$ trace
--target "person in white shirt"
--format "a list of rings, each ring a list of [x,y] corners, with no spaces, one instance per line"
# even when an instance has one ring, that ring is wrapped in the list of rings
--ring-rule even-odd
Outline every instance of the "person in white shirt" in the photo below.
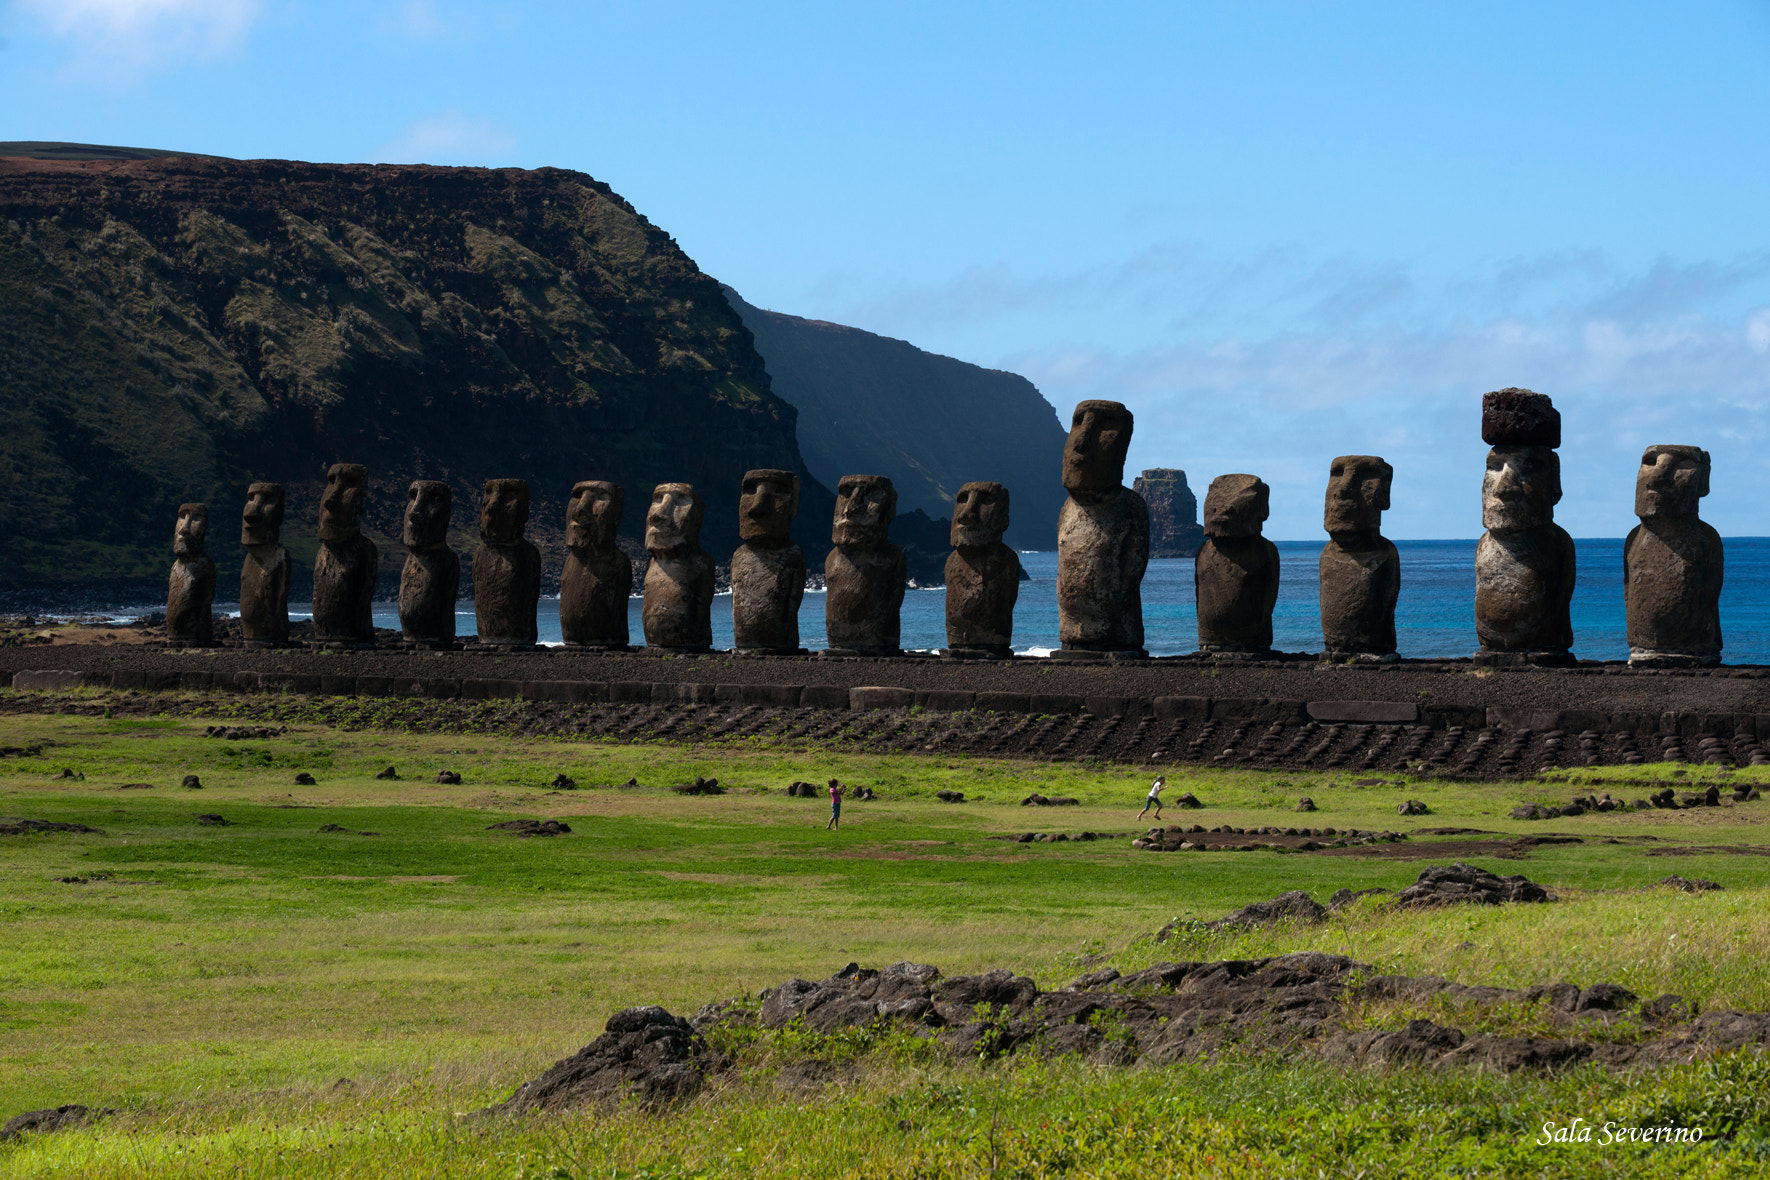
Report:
[[[1141,819],[1153,806],[1155,810],[1155,818],[1159,821],[1161,817],[1161,802],[1160,795],[1165,786],[1165,775],[1158,775],[1151,787],[1143,809],[1136,818]]]

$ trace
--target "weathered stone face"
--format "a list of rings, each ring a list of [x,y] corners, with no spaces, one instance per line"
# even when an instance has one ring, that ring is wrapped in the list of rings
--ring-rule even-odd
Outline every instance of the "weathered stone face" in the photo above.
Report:
[[[491,545],[512,545],[522,540],[529,515],[529,489],[526,481],[518,479],[492,479],[485,482],[480,517],[480,533],[482,541]]]
[[[624,507],[624,488],[608,481],[580,481],[574,485],[567,513],[566,542],[568,548],[576,550],[587,549],[606,550],[614,547]]]
[[[1511,531],[1540,528],[1552,523],[1554,506],[1561,498],[1559,459],[1555,451],[1545,446],[1507,446],[1493,446],[1488,455],[1483,485],[1483,527],[1495,531]]]
[[[1252,537],[1261,535],[1263,523],[1269,514],[1269,487],[1256,476],[1245,474],[1230,474],[1217,477],[1209,487],[1203,512],[1203,527],[1208,537]]]
[[[698,546],[699,536],[704,515],[704,501],[692,485],[684,483],[659,484],[654,490],[646,519],[645,548],[654,555]]]
[[[452,510],[452,492],[448,484],[440,481],[416,480],[409,487],[403,526],[403,541],[408,548],[414,550],[432,549],[446,545]]]
[[[1009,495],[1006,488],[994,482],[974,482],[963,485],[955,499],[955,510],[950,537],[954,550],[945,564],[947,654],[991,656],[997,658],[1010,657],[1014,609],[1019,591],[1020,565],[1017,555],[1000,540],[1009,523]]]
[[[977,548],[1000,544],[1003,536],[1010,523],[1010,496],[1007,488],[1000,483],[981,481],[963,484],[956,496],[950,534],[950,544],[956,548]]]
[[[1062,482],[1072,496],[1105,495],[1122,486],[1124,465],[1133,430],[1134,419],[1130,410],[1121,403],[1103,400],[1087,400],[1077,404],[1072,416],[1072,424],[1064,452]]]
[[[1382,512],[1390,508],[1390,491],[1393,474],[1392,466],[1377,456],[1353,455],[1336,457],[1331,464],[1324,511],[1324,529],[1331,534],[1371,531],[1380,529]]]
[[[743,477],[739,508],[740,539],[746,544],[767,547],[778,547],[790,544],[790,530],[798,508],[800,493],[800,480],[792,471],[769,469],[749,470]]]
[[[360,514],[366,502],[367,486],[367,471],[362,465],[339,463],[329,468],[326,487],[322,498],[318,530],[321,541],[338,542],[350,540],[360,534]]]
[[[207,518],[208,514],[206,505],[198,503],[187,503],[180,506],[176,523],[173,547],[174,555],[181,558],[196,558],[205,554]]]
[[[280,484],[265,482],[255,482],[249,485],[247,497],[242,513],[241,544],[247,547],[278,544],[285,508],[285,492]]]
[[[841,478],[838,485],[831,540],[837,545],[855,548],[874,548],[888,544],[889,527],[895,516],[897,495],[890,478],[874,475],[849,475]]]
[[[1711,463],[1709,453],[1698,447],[1660,444],[1646,447],[1637,476],[1635,514],[1643,519],[1655,517],[1692,517],[1698,515],[1700,499],[1709,493]]]

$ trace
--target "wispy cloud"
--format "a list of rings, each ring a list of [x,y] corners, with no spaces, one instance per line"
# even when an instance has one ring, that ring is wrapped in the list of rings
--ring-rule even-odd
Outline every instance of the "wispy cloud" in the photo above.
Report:
[[[126,81],[152,68],[195,58],[218,56],[237,48],[261,10],[261,0],[17,0],[17,8],[43,22],[53,33],[74,43],[77,52],[71,67],[79,74],[99,73],[113,81]]]
[[[1319,533],[1321,482],[1333,454],[1378,451],[1397,465],[1396,507],[1389,526],[1395,536],[1471,536],[1478,533],[1479,393],[1522,384],[1554,396],[1565,422],[1563,521],[1578,535],[1617,535],[1631,525],[1632,480],[1642,446],[1658,442],[1695,442],[1716,455],[1715,495],[1704,507],[1724,533],[1770,535],[1770,502],[1757,489],[1770,475],[1770,255],[1752,254],[1718,262],[1656,262],[1630,272],[1591,251],[1503,261],[1458,275],[1425,277],[1400,262],[1318,257],[1280,248],[1238,260],[1185,244],[1155,247],[1111,264],[1060,274],[1019,274],[1005,267],[971,269],[940,283],[839,300],[845,284],[832,284],[816,313],[1029,376],[1063,414],[1078,399],[1101,397],[1125,401],[1139,416],[1132,465],[1188,467],[1200,485],[1224,471],[1255,471],[1275,487],[1271,536],[1306,537]]]
[[[375,154],[378,161],[390,163],[424,163],[444,165],[496,165],[508,158],[516,143],[515,134],[490,119],[469,117],[459,110],[451,110],[410,123],[394,138],[380,147]]]

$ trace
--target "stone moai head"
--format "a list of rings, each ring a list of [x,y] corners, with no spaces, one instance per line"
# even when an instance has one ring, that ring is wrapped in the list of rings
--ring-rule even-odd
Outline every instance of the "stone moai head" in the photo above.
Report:
[[[521,541],[529,516],[529,489],[526,481],[518,479],[493,479],[485,481],[480,518],[480,534],[483,542],[494,545],[510,545]]]
[[[704,513],[704,501],[692,485],[684,483],[668,483],[655,486],[646,519],[645,548],[653,554],[697,547]]]
[[[285,492],[279,483],[255,482],[249,485],[246,501],[242,513],[241,544],[245,546],[274,545],[279,542],[285,507]]]
[[[1263,523],[1269,516],[1269,487],[1257,477],[1249,474],[1227,474],[1214,479],[1208,489],[1202,515],[1202,528],[1209,537],[1251,537],[1261,535]]]
[[[417,480],[410,483],[403,527],[403,540],[408,549],[425,550],[439,548],[445,545],[452,512],[452,492],[448,484],[440,481]]]
[[[1554,506],[1562,496],[1558,453],[1545,446],[1495,446],[1489,451],[1483,485],[1483,527],[1490,530],[1509,531],[1538,528],[1552,523]]]
[[[1124,404],[1103,400],[1087,400],[1076,404],[1063,457],[1062,483],[1070,493],[1103,494],[1117,490],[1122,484],[1124,465],[1133,430],[1133,414]]]
[[[574,485],[567,513],[566,545],[575,550],[607,550],[614,546],[624,507],[624,490],[620,485],[605,481],[580,481]]]
[[[1324,510],[1324,529],[1330,534],[1377,531],[1381,525],[1381,514],[1390,507],[1393,470],[1391,465],[1379,457],[1363,455],[1338,456],[1331,463]]]
[[[1644,519],[1655,517],[1694,517],[1699,513],[1699,499],[1709,493],[1711,463],[1708,451],[1692,446],[1658,444],[1646,447],[1637,476],[1635,514]]]
[[[204,556],[206,543],[207,507],[200,503],[186,503],[179,507],[173,543],[173,552],[176,558],[195,558]]]
[[[319,538],[326,542],[340,542],[352,540],[360,534],[360,514],[366,502],[367,486],[367,471],[363,465],[340,463],[330,466],[321,505],[318,532]]]
[[[838,484],[832,534],[833,543],[840,546],[862,548],[876,548],[887,544],[889,527],[895,516],[897,494],[891,480],[887,477],[872,475],[849,475],[841,478]]]
[[[746,472],[743,478],[739,509],[740,538],[744,543],[776,548],[790,544],[790,529],[799,505],[800,483],[798,476],[789,470],[758,469]]]
[[[1006,486],[995,482],[970,482],[963,485],[956,496],[949,543],[956,548],[988,547],[999,543],[1009,524],[1010,495]]]

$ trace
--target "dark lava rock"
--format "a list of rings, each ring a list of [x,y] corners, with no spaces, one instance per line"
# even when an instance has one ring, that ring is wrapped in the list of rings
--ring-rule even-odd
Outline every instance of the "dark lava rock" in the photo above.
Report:
[[[310,772],[300,772],[295,777],[294,781],[296,785],[316,785],[316,781]]]
[[[203,813],[192,816],[197,824],[204,826],[227,826],[229,822],[219,814],[213,813]]]
[[[953,803],[961,803],[965,800],[962,792],[948,789],[943,789],[936,792],[936,798],[942,802]]]
[[[31,819],[8,818],[0,820],[0,835],[20,835],[41,832],[65,832],[103,834],[101,830],[83,824],[57,821],[46,821]]]
[[[1449,866],[1430,866],[1421,872],[1415,883],[1397,894],[1397,904],[1404,907],[1427,907],[1461,903],[1498,904],[1505,902],[1546,902],[1555,900],[1554,895],[1520,875],[1502,877],[1459,861]]]
[[[570,834],[572,830],[567,824],[554,820],[541,821],[525,819],[502,822],[488,826],[487,830],[510,832],[522,837],[550,837],[565,834]]]
[[[437,784],[457,785],[462,782],[462,776],[457,772],[447,770],[438,772],[434,779]]]
[[[1698,893],[1721,890],[1723,886],[1711,880],[1701,879],[1688,879],[1675,875],[1670,875],[1659,880],[1657,884],[1670,887],[1688,893]]]
[[[1205,927],[1215,930],[1251,927],[1277,922],[1313,923],[1324,919],[1329,911],[1303,890],[1293,890],[1281,894],[1267,901],[1255,902],[1219,919],[1206,922]]]
[[[74,771],[70,768],[65,768],[52,777],[56,780],[78,780],[83,781],[84,777],[83,773]]]
[[[80,1104],[67,1104],[58,1107],[26,1112],[13,1117],[0,1127],[0,1143],[14,1140],[27,1133],[43,1134],[85,1125],[115,1112],[109,1109],[93,1110]]]
[[[1380,895],[1391,895],[1394,891],[1380,887],[1373,887],[1356,891],[1349,888],[1343,888],[1336,890],[1329,900],[1328,907],[1329,911],[1336,911],[1365,896]]]
[[[679,784],[672,786],[671,790],[677,794],[698,795],[715,795],[724,793],[724,789],[719,784],[717,779],[710,779],[698,776],[690,783]]]
[[[1187,792],[1174,801],[1172,805],[1184,809],[1200,809],[1205,806],[1193,793]]]
[[[1409,816],[1423,815],[1430,814],[1430,809],[1423,801],[1415,800],[1407,800],[1397,805],[1398,814]]]
[[[390,765],[373,775],[376,780],[397,780],[399,776],[394,766]]]
[[[181,786],[186,789],[202,789],[202,785],[198,776],[194,774],[184,775],[181,781]]]
[[[1317,810],[1316,803],[1309,797],[1302,797],[1298,802],[1294,809],[1296,812],[1312,812]]]
[[[1539,446],[1557,448],[1561,445],[1561,419],[1550,398],[1527,389],[1511,387],[1484,394],[1482,408],[1482,439],[1490,446]]]
[[[1079,800],[1071,797],[1047,797],[1037,793],[1032,793],[1021,801],[1021,806],[1079,806]]]
[[[520,1086],[509,1099],[486,1113],[560,1109],[634,1101],[653,1108],[671,1105],[695,1096],[704,1084],[706,1046],[688,1021],[656,1006],[628,1008],[611,1016],[604,1033],[573,1055],[556,1063],[540,1076]]]
[[[553,789],[560,790],[565,790],[576,789],[576,781],[563,773],[557,773],[551,785]]]

